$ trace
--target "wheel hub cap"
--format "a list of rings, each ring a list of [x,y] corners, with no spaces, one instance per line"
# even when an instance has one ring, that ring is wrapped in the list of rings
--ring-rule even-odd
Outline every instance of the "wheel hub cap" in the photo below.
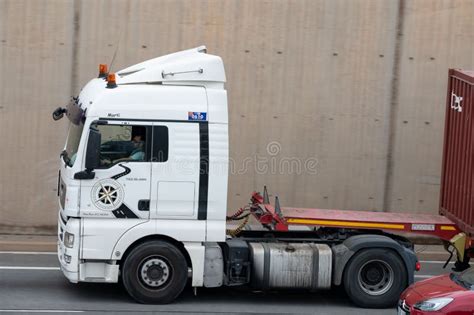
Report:
[[[163,259],[159,258],[150,258],[144,262],[141,268],[140,273],[141,278],[143,282],[147,285],[151,287],[158,287],[166,283],[170,276],[170,269],[167,263]]]
[[[389,291],[393,284],[394,280],[394,274],[393,270],[390,265],[386,262],[381,260],[372,260],[367,262],[359,269],[358,276],[358,283],[362,290],[366,293],[373,296],[377,296],[382,295],[388,291]]]

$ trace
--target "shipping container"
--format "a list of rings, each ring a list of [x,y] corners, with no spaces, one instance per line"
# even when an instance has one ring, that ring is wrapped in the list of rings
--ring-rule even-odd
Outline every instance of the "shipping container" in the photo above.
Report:
[[[446,108],[443,160],[441,179],[440,208],[440,213],[444,215],[457,224],[460,229],[464,231],[470,236],[474,236],[474,137],[474,71],[468,71],[453,69],[449,69]]]

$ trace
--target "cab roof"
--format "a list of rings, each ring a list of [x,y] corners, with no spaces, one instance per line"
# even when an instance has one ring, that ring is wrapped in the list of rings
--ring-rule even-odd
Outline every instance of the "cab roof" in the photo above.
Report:
[[[150,83],[175,84],[195,85],[213,87],[222,87],[226,80],[224,67],[222,59],[218,56],[207,54],[205,45],[195,48],[174,53],[145,61],[121,70],[117,72],[116,81],[118,85],[123,84]]]

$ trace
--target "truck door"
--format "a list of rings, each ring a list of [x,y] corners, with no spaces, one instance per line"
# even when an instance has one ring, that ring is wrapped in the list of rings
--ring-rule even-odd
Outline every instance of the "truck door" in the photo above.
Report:
[[[149,219],[151,168],[151,150],[152,128],[151,123],[139,122],[129,122],[109,121],[105,123],[101,123],[97,127],[101,134],[100,161],[100,167],[94,170],[96,177],[92,180],[85,180],[81,182],[81,210],[84,217],[130,219]]]
[[[189,122],[164,122],[162,123],[155,123],[153,127],[153,147],[152,162],[151,207],[152,217],[160,219],[174,219],[191,220],[197,218],[199,189],[200,157],[199,123]]]

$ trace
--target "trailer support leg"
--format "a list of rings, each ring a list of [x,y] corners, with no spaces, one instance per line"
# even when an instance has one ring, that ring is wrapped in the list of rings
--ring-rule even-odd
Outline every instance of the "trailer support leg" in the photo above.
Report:
[[[457,255],[457,261],[462,263],[465,259],[465,255],[466,247],[467,237],[465,233],[460,233],[456,235],[450,240],[450,244],[455,248]]]

